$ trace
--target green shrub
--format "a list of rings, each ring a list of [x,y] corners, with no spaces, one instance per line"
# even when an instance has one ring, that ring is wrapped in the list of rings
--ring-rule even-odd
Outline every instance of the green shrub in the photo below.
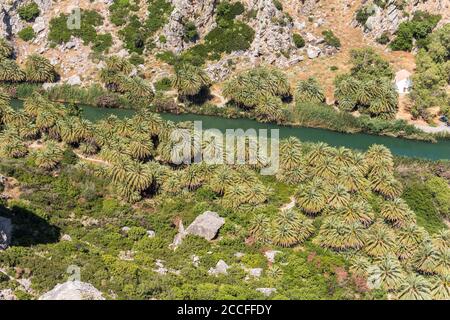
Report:
[[[92,44],[93,52],[102,52],[107,50],[112,44],[112,36],[109,34],[98,35],[95,28],[103,24],[103,17],[95,11],[83,10],[81,12],[81,25],[79,29],[68,29],[67,23],[68,15],[63,14],[50,20],[50,25],[48,37],[49,41],[56,44],[60,44],[68,42],[72,36],[82,39],[84,44],[87,45]]]
[[[172,88],[171,79],[166,77],[165,77],[155,82],[154,86],[156,90],[161,91],[167,91],[171,89]]]
[[[32,27],[31,26],[27,26],[29,27],[23,28],[20,32],[19,30],[18,35],[22,40],[26,41],[29,41],[33,39],[35,37],[35,33]]]
[[[131,64],[136,65],[144,64],[145,60],[145,59],[138,54],[136,53],[132,53],[130,56],[129,61]]]
[[[199,36],[197,29],[194,22],[189,21],[185,26],[184,29],[184,37],[183,37],[186,42],[194,42],[198,40]]]
[[[281,11],[283,10],[283,6],[281,2],[278,0],[273,0],[273,3],[277,10]]]
[[[303,37],[299,34],[295,33],[293,35],[293,41],[296,47],[299,48],[303,48],[305,45],[305,41]]]
[[[218,54],[226,52],[227,53],[231,53],[232,51],[247,50],[250,46],[254,38],[254,30],[246,24],[239,21],[235,21],[227,27],[222,27],[218,26],[206,35],[205,39],[205,43],[208,47],[208,51],[218,53]]]
[[[218,4],[216,12],[216,20],[220,26],[221,25],[226,24],[234,20],[235,17],[241,14],[245,11],[245,9],[241,2],[237,2],[231,3],[228,1],[222,1]]]
[[[383,32],[380,37],[379,37],[376,39],[377,43],[384,45],[388,44],[390,41],[389,33],[385,32]]]
[[[370,16],[372,16],[374,12],[370,7],[363,7],[359,9],[356,14],[356,19],[359,24],[363,26],[364,26]]]
[[[391,42],[390,46],[392,50],[405,51],[412,51],[414,44],[414,40],[416,40],[416,44],[419,48],[427,46],[428,42],[428,36],[433,30],[441,19],[442,17],[439,15],[433,15],[423,11],[418,11],[414,13],[413,18],[409,21],[402,22],[399,27],[396,33],[396,38]]]
[[[324,40],[326,44],[337,48],[341,47],[341,43],[339,39],[340,38],[337,38],[331,30],[326,30],[322,32],[323,37],[324,35]]]
[[[38,5],[34,2],[29,3],[18,8],[19,17],[23,20],[27,21],[28,22],[34,21],[35,18],[39,16],[40,12]]]

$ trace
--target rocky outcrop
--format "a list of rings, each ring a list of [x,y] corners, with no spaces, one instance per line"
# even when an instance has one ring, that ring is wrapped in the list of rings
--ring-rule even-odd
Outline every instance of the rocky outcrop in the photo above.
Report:
[[[56,285],[52,290],[39,297],[39,300],[105,300],[101,292],[91,285],[91,284],[79,281],[68,281],[61,284]]]
[[[218,231],[222,226],[225,222],[224,218],[222,218],[215,212],[207,211],[202,214],[196,217],[196,218],[189,226],[186,230],[187,234],[199,236],[209,241],[216,237]]]
[[[21,6],[28,1],[26,0],[12,0],[8,1],[0,1],[0,36],[9,38],[14,35],[23,28],[24,24],[19,17],[17,10]],[[48,11],[52,5],[52,0],[33,0],[39,7],[41,13]],[[42,26],[42,18],[37,18],[34,25],[33,24],[33,29],[38,33],[43,30]],[[40,30],[37,32],[36,29]]]
[[[10,219],[4,217],[0,217],[0,250],[4,250],[7,249],[11,242],[12,230],[12,224]]]
[[[194,22],[200,37],[205,35],[216,26],[214,18],[215,7],[219,1],[217,0],[171,0],[172,4],[174,8],[169,18],[168,22],[164,27],[162,32],[166,39],[165,43],[159,43],[159,46],[164,49],[173,51],[178,53],[192,45],[192,43],[188,43],[183,40],[185,24],[188,22]]]
[[[379,38],[383,33],[394,34],[397,30],[401,22],[408,20],[408,17],[412,17],[413,13],[420,10],[442,15],[442,18],[438,26],[448,23],[450,18],[450,2],[447,0],[431,0],[427,1],[413,0],[406,4],[396,0],[387,0],[386,5],[382,8],[377,5],[371,0],[362,2],[361,9],[366,10],[370,15],[365,24],[361,26],[369,37],[373,39]],[[359,25],[355,18],[353,22],[354,27],[355,26]]]
[[[224,218],[220,217],[216,212],[207,211],[197,217],[185,230],[182,222],[180,219],[177,223],[178,228],[178,232],[173,241],[169,246],[172,249],[176,249],[182,242],[184,238],[188,235],[194,235],[199,236],[209,241],[215,238],[219,230],[225,222]]]
[[[295,48],[292,39],[292,30],[294,26],[293,22],[289,19],[283,11],[277,9],[272,0],[250,0],[248,9],[256,12],[256,23],[252,23],[252,26],[255,30],[255,38],[250,49],[250,55],[261,62],[272,64],[279,66],[288,66],[292,58],[291,54]]]

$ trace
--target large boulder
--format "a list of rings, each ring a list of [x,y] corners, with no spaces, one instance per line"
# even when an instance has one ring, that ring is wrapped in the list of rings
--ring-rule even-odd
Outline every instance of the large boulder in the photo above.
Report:
[[[39,297],[39,300],[105,300],[101,292],[91,285],[91,284],[79,281],[68,281],[61,284],[56,285],[52,290]]]
[[[0,250],[5,250],[9,245],[11,241],[12,228],[12,224],[10,219],[2,217],[0,217]]]
[[[202,214],[196,217],[196,219],[190,224],[186,230],[186,234],[196,235],[204,238],[207,240],[211,240],[216,237],[218,231],[225,222],[224,218],[220,217],[216,212],[207,211]]]

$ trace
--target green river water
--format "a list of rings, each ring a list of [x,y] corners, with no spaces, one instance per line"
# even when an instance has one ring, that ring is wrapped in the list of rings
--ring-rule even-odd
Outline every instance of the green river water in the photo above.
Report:
[[[382,144],[389,148],[395,155],[435,160],[444,159],[450,159],[450,140],[441,140],[435,143],[382,136],[371,135],[362,133],[352,134],[341,133],[329,130],[303,127],[290,127],[271,124],[260,123],[256,121],[248,119],[229,119],[213,116],[206,116],[190,114],[183,114],[179,115],[162,113],[161,117],[166,120],[170,120],[175,122],[186,121],[202,121],[202,125],[203,129],[215,128],[224,132],[227,129],[279,129],[280,138],[285,138],[291,136],[296,137],[303,141],[316,142],[320,141],[325,142],[333,146],[343,146],[364,151],[372,144]],[[80,106],[83,112],[84,117],[92,121],[96,121],[111,115],[115,115],[120,118],[131,117],[135,112],[134,110],[101,108],[86,106]],[[15,100],[11,103],[15,107],[22,107],[22,101]]]

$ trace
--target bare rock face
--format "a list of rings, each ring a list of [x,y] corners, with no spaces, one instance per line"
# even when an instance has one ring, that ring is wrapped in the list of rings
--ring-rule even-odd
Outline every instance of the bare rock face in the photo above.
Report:
[[[367,35],[372,39],[376,39],[384,33],[393,34],[396,32],[401,22],[408,20],[408,15],[411,17],[415,12],[420,10],[442,15],[442,19],[438,25],[438,27],[449,21],[450,17],[450,2],[447,0],[432,0],[426,1],[414,0],[400,7],[399,5],[399,1],[393,0],[388,0],[384,8],[379,7],[372,0],[363,1],[362,8],[364,8],[371,14],[364,25],[362,27]],[[354,20],[352,25],[358,25],[358,21]]]
[[[27,2],[27,0],[5,0],[0,2],[0,37],[6,37],[8,38],[16,34],[23,28],[24,24],[21,20],[18,14],[18,8]],[[38,5],[42,16],[42,13],[50,9],[52,5],[52,0],[33,0]],[[33,28],[37,33],[41,32],[44,28],[41,19],[38,25],[36,25],[36,30],[33,24]],[[36,31],[37,28],[40,31]],[[35,19],[38,21],[39,18]]]
[[[79,281],[68,281],[64,283],[56,285],[52,290],[39,297],[39,300],[105,300],[101,292],[94,287],[90,284]]]
[[[12,224],[10,219],[2,217],[0,217],[0,250],[4,250],[7,249],[11,241],[12,229]]]
[[[195,23],[198,32],[201,38],[216,26],[214,19],[214,12],[219,0],[171,0],[174,9],[169,18],[168,22],[163,29],[163,33],[166,38],[166,43],[159,43],[159,46],[164,49],[173,51],[178,53],[192,45],[191,43],[187,43],[183,40],[185,24],[189,21]]]
[[[222,218],[215,212],[207,211],[202,214],[196,217],[196,218],[189,226],[186,230],[186,234],[196,235],[204,238],[207,240],[211,240],[216,237],[218,231],[225,222],[224,218]]]
[[[293,22],[281,11],[276,8],[272,0],[250,0],[248,9],[257,12],[256,17],[256,24],[253,26],[255,30],[255,38],[250,49],[250,53],[254,58],[258,58],[263,62],[280,66],[285,66],[289,65],[289,58],[288,54],[295,49],[292,38],[292,30],[294,26]]]

